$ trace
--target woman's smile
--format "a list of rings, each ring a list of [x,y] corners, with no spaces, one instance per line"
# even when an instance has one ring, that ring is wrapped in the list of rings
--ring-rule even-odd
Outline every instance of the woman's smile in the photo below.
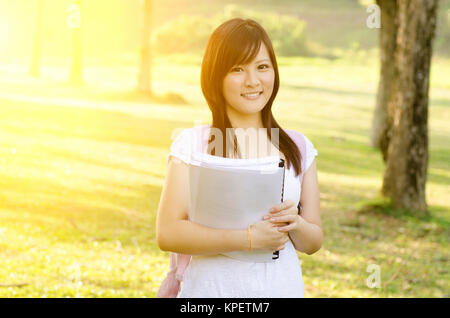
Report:
[[[242,97],[248,100],[255,100],[259,99],[259,98],[262,93],[262,91],[258,93],[245,94],[241,94]]]

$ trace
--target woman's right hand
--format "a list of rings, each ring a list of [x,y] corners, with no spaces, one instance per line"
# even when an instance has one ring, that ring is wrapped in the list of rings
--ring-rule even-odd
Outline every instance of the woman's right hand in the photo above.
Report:
[[[276,251],[281,250],[285,248],[285,244],[289,241],[289,236],[288,232],[282,232],[278,231],[278,226],[272,223],[268,220],[263,220],[250,225],[250,231],[252,242],[252,250],[263,250]]]

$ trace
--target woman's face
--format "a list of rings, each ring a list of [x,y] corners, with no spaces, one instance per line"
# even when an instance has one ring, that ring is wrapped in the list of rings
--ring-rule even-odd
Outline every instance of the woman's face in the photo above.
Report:
[[[275,73],[266,46],[262,43],[258,54],[253,61],[246,65],[236,65],[232,67],[230,71],[225,77],[223,83],[223,93],[227,104],[227,108],[232,108],[233,113],[237,113],[244,115],[254,114],[260,112],[264,107],[272,95],[274,84]],[[248,96],[249,93],[257,93],[252,95]]]

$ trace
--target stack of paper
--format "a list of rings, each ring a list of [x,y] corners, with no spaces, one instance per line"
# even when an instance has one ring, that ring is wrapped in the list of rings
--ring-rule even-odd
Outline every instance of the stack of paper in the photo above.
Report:
[[[261,221],[270,208],[282,201],[284,167],[279,167],[280,157],[269,157],[254,159],[234,159],[205,155],[196,162],[198,163],[189,165],[190,193],[191,202],[188,219],[199,224],[210,227],[224,229],[247,229],[248,225]],[[229,252],[224,255],[240,260],[254,262],[272,262],[273,251],[267,251]]]

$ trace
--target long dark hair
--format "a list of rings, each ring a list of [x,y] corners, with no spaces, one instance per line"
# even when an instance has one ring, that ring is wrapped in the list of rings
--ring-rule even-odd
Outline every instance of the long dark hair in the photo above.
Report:
[[[221,130],[223,139],[222,145],[223,149],[221,156],[225,157],[229,153],[226,148],[228,144],[235,144],[234,152],[241,153],[237,147],[237,142],[231,143],[225,142],[229,137],[226,128],[233,128],[226,112],[226,103],[222,89],[223,80],[233,66],[247,64],[256,57],[263,42],[269,53],[275,73],[275,80],[272,95],[261,112],[262,122],[271,143],[271,128],[279,128],[279,150],[284,154],[288,168],[293,165],[297,176],[301,173],[301,154],[295,143],[274,119],[271,108],[279,88],[279,73],[276,59],[272,44],[265,30],[256,21],[249,19],[234,18],[225,22],[215,29],[208,41],[202,62],[201,77],[201,88],[212,114],[212,128],[217,128]],[[208,144],[212,142],[215,137],[211,133]],[[210,153],[215,156],[215,147]]]

